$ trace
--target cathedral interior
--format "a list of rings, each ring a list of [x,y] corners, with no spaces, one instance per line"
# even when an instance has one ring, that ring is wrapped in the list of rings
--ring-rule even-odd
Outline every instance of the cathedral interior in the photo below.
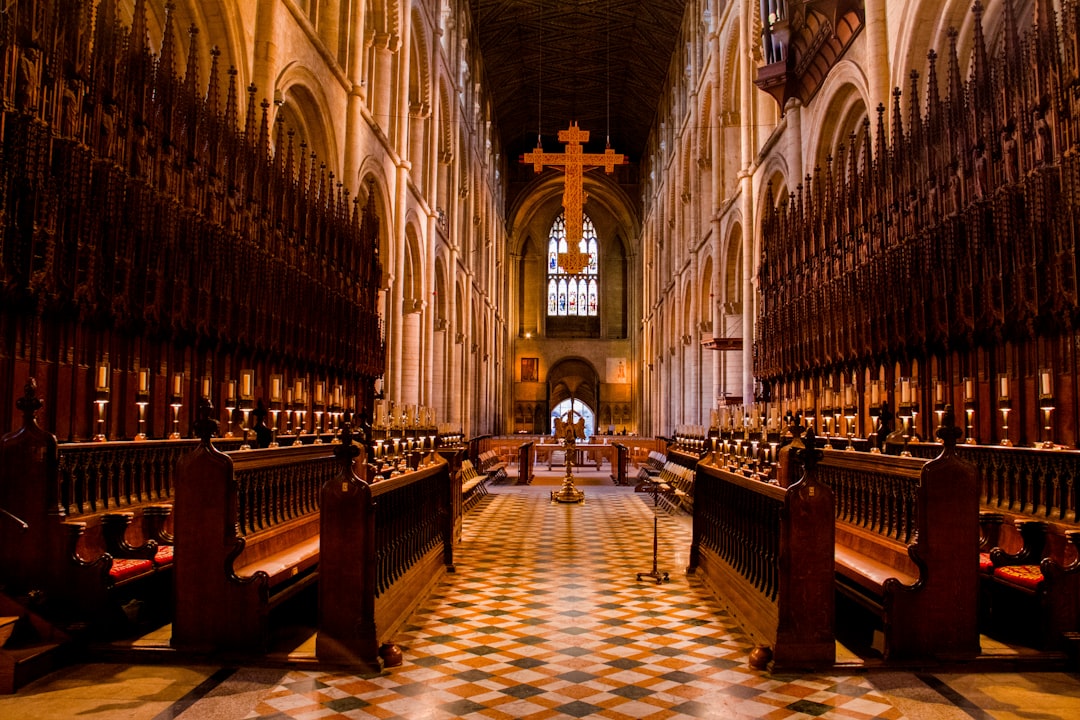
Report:
[[[148,0],[9,0],[0,11],[0,716],[41,718],[602,717],[1056,718],[1080,715],[1080,4],[1073,0]]]

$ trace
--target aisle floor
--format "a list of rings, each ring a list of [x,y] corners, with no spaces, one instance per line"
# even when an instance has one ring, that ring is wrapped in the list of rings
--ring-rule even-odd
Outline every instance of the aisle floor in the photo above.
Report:
[[[552,505],[548,498],[558,476],[540,477],[534,486],[497,486],[465,517],[462,541],[456,549],[456,567],[409,620],[396,639],[404,654],[404,664],[371,678],[340,673],[249,668],[81,665],[53,674],[0,701],[0,717],[41,719],[85,717],[100,720],[239,718],[270,720],[329,718],[528,718],[837,718],[893,720],[899,718],[1080,718],[1080,678],[1066,673],[948,674],[881,672],[847,675],[773,675],[748,668],[749,641],[698,581],[684,574],[690,529],[686,519],[658,513],[658,568],[670,573],[670,582],[658,585],[635,577],[652,569],[653,510],[647,496],[603,482],[601,473],[581,472],[584,505]]]

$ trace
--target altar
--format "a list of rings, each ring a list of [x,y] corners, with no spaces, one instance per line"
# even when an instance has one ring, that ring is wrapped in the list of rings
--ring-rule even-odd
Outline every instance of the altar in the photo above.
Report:
[[[617,448],[612,445],[597,443],[579,443],[569,450],[572,454],[571,465],[578,467],[587,467],[591,465],[599,471],[605,460],[614,469],[617,456]],[[555,456],[567,450],[566,446],[560,443],[534,443],[533,448],[533,461],[534,467],[544,463],[550,471],[556,465]],[[561,458],[557,464],[563,463]]]

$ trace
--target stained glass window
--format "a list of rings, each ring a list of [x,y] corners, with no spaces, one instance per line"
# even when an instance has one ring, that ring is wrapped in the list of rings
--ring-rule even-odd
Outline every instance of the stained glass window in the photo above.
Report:
[[[589,254],[589,262],[580,274],[573,275],[566,273],[560,264],[559,253],[567,253],[567,247],[564,213],[553,222],[550,232],[547,258],[548,286],[548,316],[598,316],[598,266],[599,246],[594,225],[586,213],[583,217],[583,236],[579,247],[580,252]]]

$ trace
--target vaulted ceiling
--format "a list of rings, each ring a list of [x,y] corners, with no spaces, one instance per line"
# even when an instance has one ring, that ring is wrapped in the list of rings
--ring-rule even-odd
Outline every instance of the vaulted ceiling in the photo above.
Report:
[[[559,151],[557,132],[575,120],[591,134],[588,150],[602,152],[609,126],[612,147],[637,163],[643,154],[683,16],[686,0],[470,0],[503,147],[511,162],[536,146],[538,128],[549,151]]]

